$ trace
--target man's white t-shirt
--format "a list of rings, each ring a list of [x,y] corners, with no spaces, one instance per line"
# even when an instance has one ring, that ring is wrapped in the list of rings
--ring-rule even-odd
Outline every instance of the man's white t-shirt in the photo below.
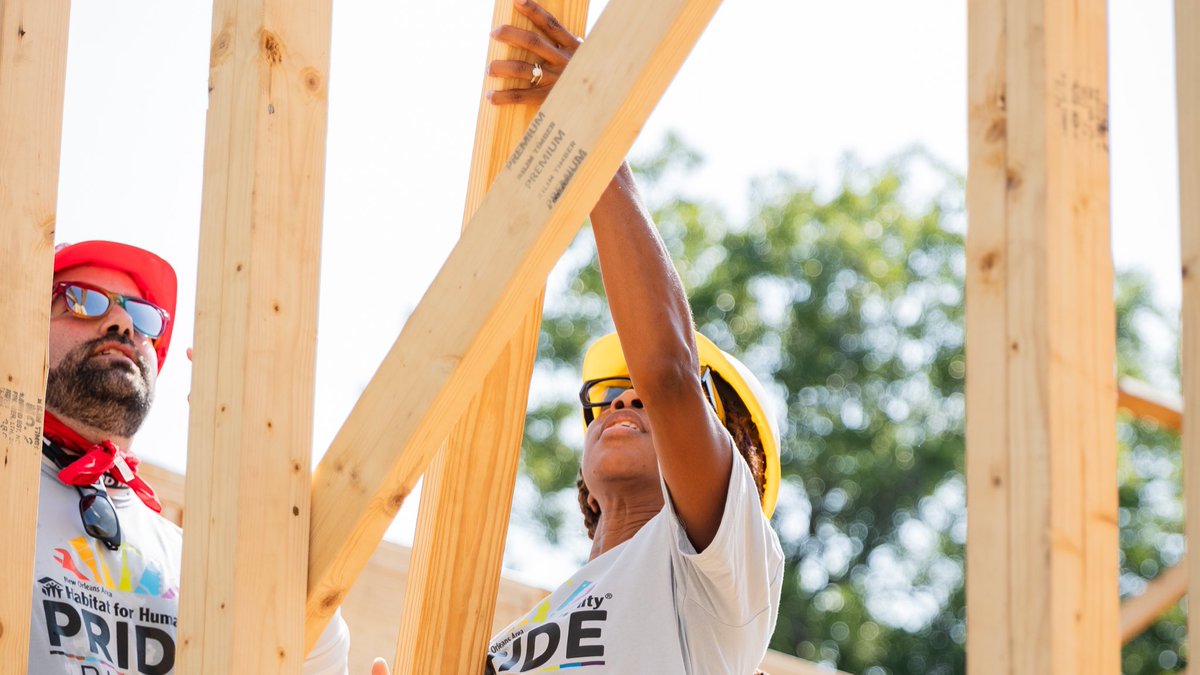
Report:
[[[182,530],[144,505],[131,490],[123,486],[108,486],[108,494],[118,514],[123,540],[118,552],[84,532],[79,511],[80,493],[57,479],[58,468],[43,456],[38,513],[28,673],[39,675],[169,675],[174,673],[176,629],[182,542]],[[305,661],[304,675],[345,675],[350,636],[344,621],[337,614]]]
[[[777,535],[764,517],[749,469],[735,451],[722,521],[713,542],[701,553],[695,553],[667,497],[667,505],[629,540],[590,561],[523,618],[501,631],[490,641],[487,673],[525,673],[570,670],[584,675],[644,673],[750,675],[761,662],[774,629],[780,597],[784,559]]]

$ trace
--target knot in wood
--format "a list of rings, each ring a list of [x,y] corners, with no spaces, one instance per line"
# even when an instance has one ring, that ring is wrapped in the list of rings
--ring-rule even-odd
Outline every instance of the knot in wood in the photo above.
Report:
[[[320,608],[325,612],[331,612],[341,604],[342,592],[334,590],[329,592],[323,596],[320,602]]]
[[[223,60],[231,50],[232,42],[228,29],[225,29],[215,37],[212,47],[210,57],[210,65],[216,65]]]
[[[985,141],[991,143],[997,142],[1003,139],[1006,133],[1006,119],[1003,117],[998,117],[991,122],[985,134]]]
[[[389,496],[387,501],[389,510],[389,512],[394,513],[398,512],[405,500],[408,493],[404,491],[397,491]]]
[[[318,69],[311,67],[307,67],[301,71],[301,76],[304,88],[312,95],[320,95],[323,85],[323,78],[321,73]]]
[[[268,63],[275,64],[283,63],[283,47],[281,42],[276,35],[268,31],[263,31],[263,37],[261,43],[261,48],[263,57]]]

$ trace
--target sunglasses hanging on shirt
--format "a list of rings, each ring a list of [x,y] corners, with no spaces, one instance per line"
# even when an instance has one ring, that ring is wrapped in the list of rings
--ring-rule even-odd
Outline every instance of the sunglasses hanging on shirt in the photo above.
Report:
[[[101,479],[92,485],[73,486],[80,495],[79,508],[81,521],[84,531],[90,536],[104,543],[109,550],[116,551],[120,549],[122,541],[120,524],[115,507],[109,497]],[[71,458],[59,447],[44,439],[42,447],[44,455],[48,458],[61,470],[71,463]]]

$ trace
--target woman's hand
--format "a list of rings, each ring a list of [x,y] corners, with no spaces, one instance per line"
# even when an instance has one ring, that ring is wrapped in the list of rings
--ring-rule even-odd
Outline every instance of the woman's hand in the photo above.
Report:
[[[494,60],[488,66],[487,73],[494,77],[528,81],[531,86],[511,89],[491,90],[487,95],[491,103],[499,105],[540,103],[544,101],[582,41],[566,29],[556,17],[532,0],[514,0],[514,6],[517,12],[529,18],[538,32],[526,30],[510,25],[501,26],[492,32],[492,39],[529,52],[536,61],[506,60]]]
[[[390,675],[390,672],[386,662],[383,658],[376,658],[371,668],[370,675]]]

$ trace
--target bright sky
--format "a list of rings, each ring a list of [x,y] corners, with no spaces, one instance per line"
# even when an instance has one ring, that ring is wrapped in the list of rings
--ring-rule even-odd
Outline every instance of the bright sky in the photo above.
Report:
[[[492,7],[486,0],[441,0],[423,3],[361,0],[334,3],[324,244],[322,263],[314,457],[324,451],[458,236]],[[917,143],[960,170],[966,167],[966,4],[964,0],[738,0],[724,5],[645,128],[634,152],[648,152],[672,129],[708,159],[689,189],[717,200],[734,216],[744,213],[750,179],[785,170],[809,182],[831,185],[846,151],[873,163]],[[58,241],[111,238],[154,250],[175,264],[182,285],[173,351],[160,380],[158,401],[133,450],[175,470],[184,470],[190,366],[182,354],[192,335],[211,17],[210,2],[73,2],[58,219]],[[1172,3],[1168,0],[1111,0],[1110,98],[1114,248],[1117,264],[1152,270],[1163,301],[1178,307],[1179,263]],[[415,512],[410,503],[400,520],[411,521]],[[604,0],[593,0],[593,22]]]

